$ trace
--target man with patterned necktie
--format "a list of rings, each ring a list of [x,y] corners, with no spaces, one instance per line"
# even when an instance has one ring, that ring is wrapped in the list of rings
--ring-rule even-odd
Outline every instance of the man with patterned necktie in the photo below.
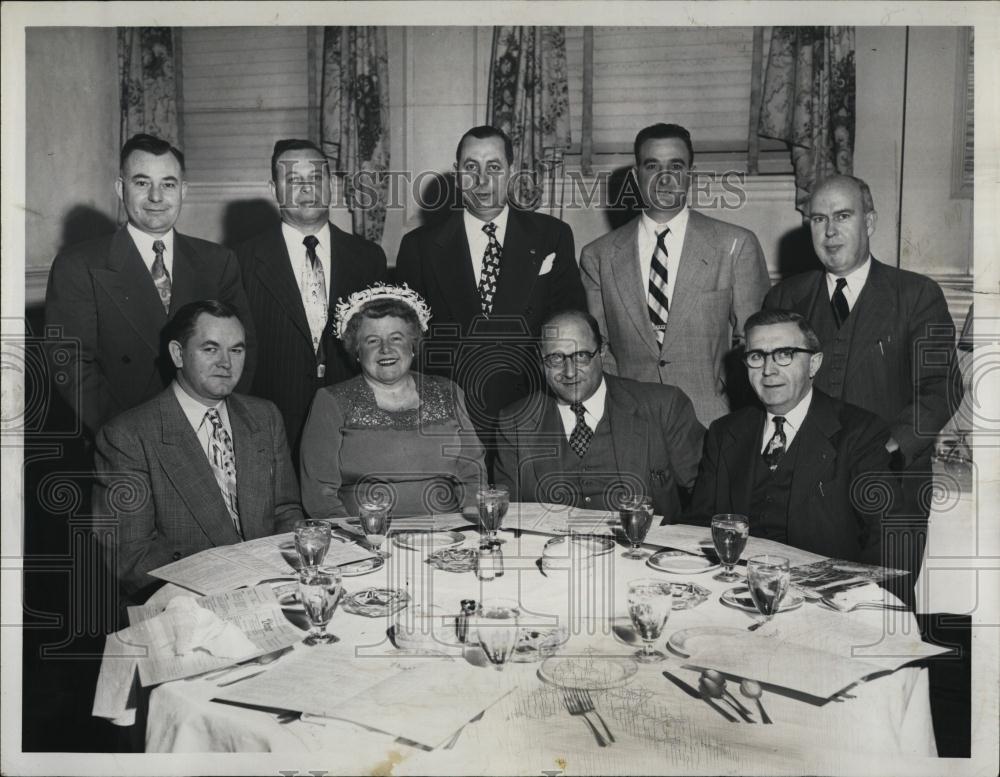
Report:
[[[233,307],[214,300],[192,302],[176,312],[165,333],[176,376],[171,385],[153,399],[116,417],[99,431],[96,448],[97,481],[93,493],[93,514],[113,518],[111,530],[100,533],[123,592],[131,601],[142,601],[160,581],[147,574],[153,569],[213,546],[226,545],[290,530],[302,516],[298,488],[279,411],[269,400],[232,393],[243,371],[246,350],[244,329]]]
[[[751,535],[773,540],[826,556],[868,563],[881,563],[881,520],[900,494],[898,480],[889,472],[888,429],[874,414],[831,397],[812,384],[825,358],[817,334],[802,316],[786,310],[766,310],[752,315],[747,321],[744,360],[752,386],[763,407],[746,407],[713,422],[709,429],[693,495],[690,522],[707,524],[715,513],[734,513],[749,516]]]
[[[270,190],[279,208],[281,223],[262,232],[236,248],[245,287],[258,333],[259,365],[250,393],[273,401],[282,413],[294,462],[298,461],[299,439],[312,400],[317,390],[354,376],[359,371],[356,354],[347,354],[333,332],[333,316],[337,300],[386,279],[386,258],[381,246],[341,230],[330,222],[331,178],[328,161],[320,149],[309,140],[284,139],[276,142],[272,153]]]
[[[536,393],[504,409],[500,414],[496,481],[509,487],[512,501],[551,502],[592,509],[613,509],[623,495],[640,493],[651,498],[655,514],[676,523],[695,478],[704,429],[695,417],[691,401],[676,387],[637,382],[603,373],[604,348],[596,320],[584,311],[567,311],[550,316],[542,325],[541,358],[548,391]]]
[[[161,333],[170,316],[185,304],[200,299],[214,298],[232,305],[246,326],[248,355],[253,362],[254,341],[253,328],[236,258],[231,251],[218,245],[181,234],[175,230],[187,188],[183,153],[165,141],[143,133],[128,140],[120,152],[120,173],[115,186],[129,221],[114,234],[66,249],[55,258],[50,273],[45,306],[46,328],[54,374],[70,377],[54,385],[79,418],[89,440],[106,420],[157,395],[171,381],[173,371]],[[251,385],[253,363],[245,369],[242,388]]]

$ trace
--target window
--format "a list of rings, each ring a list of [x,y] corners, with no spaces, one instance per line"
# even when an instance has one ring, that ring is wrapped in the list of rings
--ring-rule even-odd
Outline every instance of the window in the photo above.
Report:
[[[957,198],[973,198],[974,184],[974,27],[963,27],[958,30],[959,38],[957,64],[956,88],[955,123],[953,152],[952,195]]]

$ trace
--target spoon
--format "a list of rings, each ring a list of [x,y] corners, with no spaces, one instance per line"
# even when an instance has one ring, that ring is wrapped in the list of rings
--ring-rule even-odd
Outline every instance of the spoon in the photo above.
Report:
[[[700,682],[702,689],[712,698],[724,701],[740,715],[745,722],[751,723],[755,722],[746,708],[727,691],[725,678],[718,672],[714,670],[707,670],[702,674]]]
[[[740,684],[740,690],[743,695],[756,701],[757,706],[764,724],[772,724],[773,722],[769,717],[764,708],[761,701],[761,697],[763,692],[761,686],[756,681],[745,679]]]
[[[714,683],[702,675],[699,680],[699,689],[701,698],[718,712],[731,722],[738,722],[738,720],[716,703],[715,699],[722,697],[722,690]]]

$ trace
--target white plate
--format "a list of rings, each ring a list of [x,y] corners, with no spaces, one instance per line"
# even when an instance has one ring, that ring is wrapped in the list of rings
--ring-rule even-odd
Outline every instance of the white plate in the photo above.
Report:
[[[427,532],[411,531],[393,533],[393,541],[396,546],[404,549],[433,551],[462,544],[466,539],[464,534],[454,531],[433,531]]]
[[[668,648],[681,657],[688,658],[697,652],[697,641],[703,638],[707,639],[707,645],[726,639],[743,639],[747,633],[746,629],[727,627],[705,626],[707,627],[694,627],[680,630],[671,635],[667,642]]]
[[[352,577],[365,575],[376,571],[382,568],[385,563],[385,559],[378,557],[371,557],[364,559],[345,563],[338,566],[343,577]]]
[[[592,690],[599,690],[619,687],[628,683],[638,670],[638,665],[632,658],[624,657],[589,656],[556,656],[545,659],[538,670],[539,677],[546,682],[559,687]]]
[[[757,613],[758,611],[746,586],[739,586],[725,590],[719,601],[728,606],[747,611]],[[804,597],[790,587],[786,592],[775,614],[796,609],[802,606]]]
[[[646,562],[648,566],[659,571],[677,574],[698,574],[718,569],[720,565],[705,556],[691,554],[676,550],[663,550],[651,555]]]

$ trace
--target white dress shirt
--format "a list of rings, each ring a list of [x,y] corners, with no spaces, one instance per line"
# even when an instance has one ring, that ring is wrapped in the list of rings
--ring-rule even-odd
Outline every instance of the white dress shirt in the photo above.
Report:
[[[871,267],[872,258],[870,253],[868,259],[859,267],[847,275],[843,276],[847,282],[844,288],[844,295],[848,304],[849,310],[853,310],[856,302],[867,280]],[[839,276],[826,272],[826,279],[829,298],[832,300],[836,287],[836,282]]]
[[[173,228],[165,235],[161,237],[150,235],[146,233],[129,223],[127,229],[141,256],[148,270],[152,273],[152,267],[155,260],[155,253],[153,245],[156,240],[161,240],[164,245],[163,261],[168,274],[173,282],[173,252],[174,232]]]
[[[308,258],[306,248],[303,242],[306,235],[287,223],[282,222],[282,233],[288,253],[293,273],[305,303],[304,282],[305,275],[311,268],[311,264]],[[327,223],[315,235],[318,241],[316,248],[316,253],[324,272],[327,287],[326,291],[329,298],[332,277],[331,270],[330,229]]]
[[[605,412],[605,403],[607,391],[605,382],[602,377],[600,384],[594,394],[582,403],[585,411],[584,419],[591,431],[595,431]],[[556,402],[567,440],[571,437],[572,432],[576,425],[577,417],[568,403],[564,403],[560,400]]]
[[[469,247],[475,281],[477,289],[481,278],[483,258],[489,243],[489,236],[482,229],[488,223],[492,223],[496,225],[495,237],[502,247],[504,243],[507,223],[510,208],[505,204],[501,212],[491,222],[484,222],[472,214],[467,210],[463,210],[463,218],[465,230]]]
[[[672,297],[680,261],[683,244],[689,219],[689,210],[686,206],[668,224],[658,224],[651,219],[645,211],[641,214],[637,241],[639,269],[644,295],[648,298],[649,281],[653,254],[657,245],[656,236],[666,228],[670,230],[664,238],[664,243],[667,249],[667,269],[668,273],[667,290],[668,302],[672,308]]]
[[[203,451],[210,463],[210,445],[212,433],[212,425],[205,417],[210,407],[203,404],[189,395],[176,380],[171,385],[184,414],[195,433]],[[218,409],[223,426],[229,434],[231,439],[234,439],[225,400],[220,400],[214,407]]]
[[[786,437],[785,450],[789,449],[808,412],[813,394],[812,387],[794,408],[784,415],[785,421],[783,428]],[[765,425],[760,450],[762,454],[775,432],[775,426],[773,420],[777,415],[767,411]]]

